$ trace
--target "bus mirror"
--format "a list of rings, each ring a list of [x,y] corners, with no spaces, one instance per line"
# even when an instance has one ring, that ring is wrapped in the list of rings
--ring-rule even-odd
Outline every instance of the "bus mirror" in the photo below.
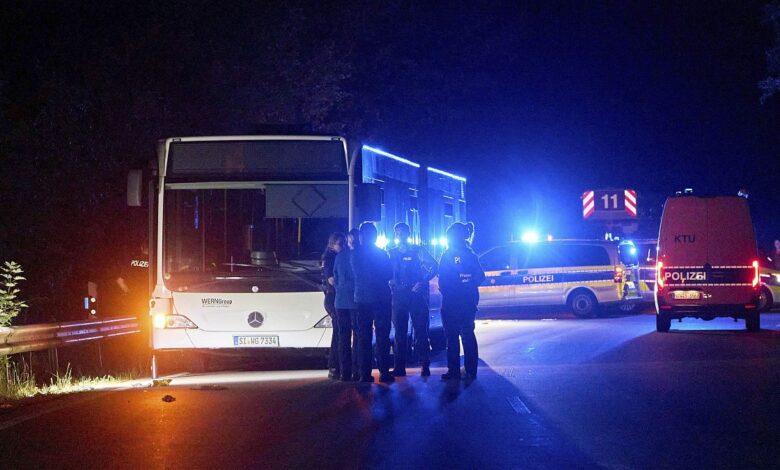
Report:
[[[142,174],[143,174],[142,170],[130,170],[127,179],[127,205],[131,207],[140,207],[142,204],[142,185],[143,181]]]
[[[367,183],[358,185],[356,193],[357,197],[357,205],[359,221],[379,221],[381,218],[381,208],[382,198],[381,189],[378,184]]]

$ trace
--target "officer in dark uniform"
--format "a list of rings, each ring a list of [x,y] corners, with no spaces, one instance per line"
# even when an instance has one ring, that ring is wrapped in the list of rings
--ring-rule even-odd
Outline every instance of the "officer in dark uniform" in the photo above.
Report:
[[[468,231],[464,224],[455,223],[447,230],[448,248],[441,257],[439,268],[439,285],[442,295],[442,319],[447,341],[447,358],[448,372],[442,376],[442,380],[460,379],[460,339],[463,343],[464,355],[464,380],[470,381],[476,379],[478,360],[478,346],[474,332],[479,293],[478,288],[485,279],[484,271],[481,267],[477,256],[467,243]]]
[[[397,223],[394,228],[394,234],[398,245],[389,252],[393,273],[393,277],[390,283],[392,291],[392,322],[395,329],[395,340],[394,347],[395,357],[394,377],[406,376],[407,342],[409,317],[411,317],[414,331],[415,350],[419,356],[422,368],[421,376],[429,376],[430,372],[429,311],[428,305],[429,291],[429,282],[437,273],[437,263],[423,247],[409,244],[410,228],[406,223]]]
[[[371,375],[372,365],[371,355],[372,335],[372,326],[376,335],[376,359],[380,374],[379,381],[389,383],[394,380],[389,370],[389,359],[391,318],[391,297],[389,282],[392,277],[392,269],[387,253],[375,245],[377,238],[377,231],[373,223],[365,222],[360,226],[360,245],[352,252],[351,261],[354,278],[354,299],[357,306],[360,382],[374,382]]]
[[[134,250],[129,250],[117,260],[115,271],[114,285],[109,290],[107,301],[102,304],[101,309],[107,316],[133,315],[141,317],[148,314],[149,292],[149,255],[148,246],[146,242],[138,244]]]
[[[324,302],[324,307],[326,311],[331,318],[332,328],[332,338],[328,358],[329,378],[338,380],[341,375],[340,363],[338,352],[340,324],[338,320],[337,311],[335,304],[336,295],[334,274],[333,271],[335,259],[338,253],[342,251],[346,246],[346,236],[342,233],[334,232],[329,237],[328,244],[321,257],[321,265],[322,287],[325,295]]]

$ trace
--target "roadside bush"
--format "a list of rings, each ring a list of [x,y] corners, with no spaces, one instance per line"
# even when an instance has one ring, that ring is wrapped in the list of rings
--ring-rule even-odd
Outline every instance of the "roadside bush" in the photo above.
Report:
[[[20,290],[17,286],[19,282],[26,279],[22,275],[23,271],[21,267],[18,263],[11,261],[5,261],[0,268],[0,327],[6,326],[10,326],[12,320],[21,313],[22,309],[27,307],[26,303],[18,298]]]
[[[8,327],[14,318],[20,314],[22,310],[27,307],[26,303],[18,298],[20,290],[17,286],[19,282],[26,279],[22,276],[23,271],[21,267],[18,263],[11,261],[5,261],[0,268],[0,327]],[[2,354],[0,357],[0,388],[7,388],[12,379],[10,375],[9,364],[9,360],[7,355]]]

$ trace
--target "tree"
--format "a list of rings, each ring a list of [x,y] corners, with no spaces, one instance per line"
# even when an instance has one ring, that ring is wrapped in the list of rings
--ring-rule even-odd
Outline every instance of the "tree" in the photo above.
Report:
[[[765,21],[771,24],[774,37],[773,47],[766,51],[768,75],[765,79],[759,82],[759,87],[762,91],[761,102],[764,102],[780,90],[780,2],[776,1],[766,5],[764,8]]]

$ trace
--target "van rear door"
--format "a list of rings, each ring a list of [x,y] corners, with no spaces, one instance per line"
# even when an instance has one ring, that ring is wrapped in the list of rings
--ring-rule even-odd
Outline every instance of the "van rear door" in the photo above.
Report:
[[[668,198],[664,211],[659,240],[659,245],[662,250],[659,259],[664,265],[664,270],[688,266],[702,266],[707,258],[708,245],[706,240],[708,235],[707,228],[706,203],[705,199],[690,197]]]
[[[744,198],[730,197],[707,198],[707,240],[708,284],[732,285],[727,291],[717,290],[712,297],[713,303],[746,304],[753,302],[754,293],[751,285],[754,275],[753,261],[757,259],[755,236],[747,202]]]
[[[707,260],[711,266],[740,266],[749,265],[756,257],[755,237],[748,207],[745,199],[733,197],[717,197],[704,200],[707,204]]]

